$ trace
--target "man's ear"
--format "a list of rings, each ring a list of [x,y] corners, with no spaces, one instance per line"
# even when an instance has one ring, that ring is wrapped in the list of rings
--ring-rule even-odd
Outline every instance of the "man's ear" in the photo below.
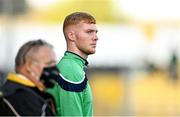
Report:
[[[74,31],[70,31],[69,30],[68,35],[69,40],[74,41],[75,39],[75,32]]]
[[[29,59],[27,59],[25,65],[26,68],[28,72],[31,72],[32,66],[32,61]]]

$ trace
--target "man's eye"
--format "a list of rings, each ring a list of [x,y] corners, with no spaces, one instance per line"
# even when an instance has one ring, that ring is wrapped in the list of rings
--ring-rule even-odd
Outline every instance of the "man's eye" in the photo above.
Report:
[[[49,67],[53,66],[57,63],[55,62],[49,62],[45,64],[47,65],[45,66]]]
[[[93,31],[89,31],[86,33],[90,34],[94,32]]]

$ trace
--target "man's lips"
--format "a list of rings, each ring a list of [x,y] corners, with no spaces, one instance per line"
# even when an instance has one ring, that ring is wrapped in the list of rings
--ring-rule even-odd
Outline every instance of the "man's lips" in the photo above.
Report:
[[[96,47],[96,44],[90,44],[91,46]]]

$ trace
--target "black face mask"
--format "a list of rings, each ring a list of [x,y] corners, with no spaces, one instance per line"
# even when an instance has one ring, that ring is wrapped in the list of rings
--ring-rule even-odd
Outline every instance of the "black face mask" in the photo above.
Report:
[[[46,67],[44,68],[41,76],[40,79],[42,81],[46,88],[52,88],[53,87],[55,83],[57,83],[60,76],[59,75],[59,71],[57,67],[56,66],[52,66],[50,67]]]

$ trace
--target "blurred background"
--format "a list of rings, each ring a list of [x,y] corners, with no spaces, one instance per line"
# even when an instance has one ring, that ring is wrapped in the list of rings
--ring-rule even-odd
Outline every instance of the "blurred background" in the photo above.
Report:
[[[146,116],[150,116],[154,115],[159,116],[175,116],[180,115],[180,82],[179,77],[180,66],[179,62],[180,48],[180,13],[179,0],[0,0],[0,75],[1,85],[4,81],[4,77],[6,77],[6,73],[14,70],[14,58],[20,46],[28,40],[42,38],[54,45],[58,60],[62,57],[66,48],[66,44],[63,36],[62,25],[65,16],[75,11],[81,11],[88,12],[94,16],[97,20],[98,35],[99,39],[96,54],[92,55],[88,57],[89,64],[87,72],[92,89],[94,101],[94,116],[123,116],[127,115]]]

